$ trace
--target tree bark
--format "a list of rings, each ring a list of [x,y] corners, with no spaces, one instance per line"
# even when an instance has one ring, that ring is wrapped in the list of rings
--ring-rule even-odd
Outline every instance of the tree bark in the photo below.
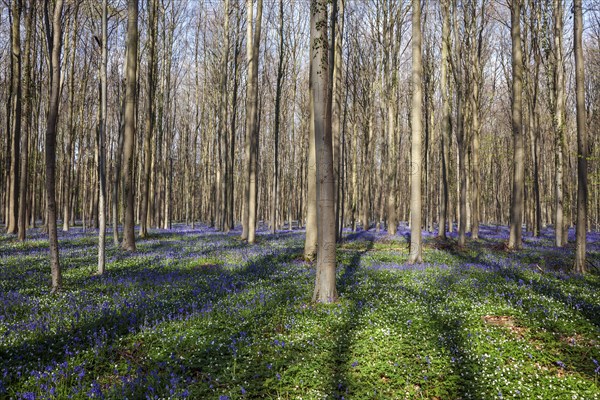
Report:
[[[51,74],[50,83],[50,98],[46,130],[46,146],[45,150],[46,168],[46,191],[47,213],[47,222],[49,237],[49,242],[52,282],[52,293],[59,291],[62,286],[62,277],[59,258],[59,254],[57,230],[57,210],[55,194],[56,156],[56,135],[60,97],[60,63],[62,43],[62,28],[61,21],[63,6],[63,0],[55,0],[52,22],[52,29],[50,28],[49,15],[49,0],[45,0],[45,14],[46,36],[50,60],[50,70]]]
[[[248,0],[247,5],[247,59],[249,64],[248,71],[248,84],[246,104],[246,176],[245,201],[244,206],[242,239],[251,243],[255,243],[257,196],[257,153],[256,155],[258,140],[258,61],[260,44],[262,11],[263,0],[257,0],[257,13],[255,21],[254,33],[252,29],[253,11],[252,0]]]
[[[283,0],[279,0],[279,16],[280,28],[279,33],[280,37],[279,50],[279,55],[276,90],[275,109],[274,134],[274,161],[273,180],[272,197],[271,220],[271,230],[272,234],[275,234],[277,229],[278,185],[279,159],[279,140],[280,118],[281,108],[282,86],[283,74],[284,48],[284,13]]]
[[[513,149],[514,153],[513,166],[514,164],[511,210],[510,233],[508,247],[510,249],[522,249],[522,229],[524,198],[524,144],[522,120],[523,57],[522,59],[521,40],[520,18],[521,10],[521,0],[512,0],[511,13],[512,62],[513,77],[512,88],[512,115]]]
[[[446,239],[446,224],[450,222],[448,217],[449,199],[449,179],[448,175],[449,153],[449,149],[451,145],[451,125],[450,106],[448,84],[448,57],[450,37],[449,0],[442,0],[442,16],[443,20],[442,33],[441,70],[440,84],[442,99],[442,124],[441,145],[442,149],[441,153],[442,185],[442,195],[440,207],[440,218],[438,226],[438,237]]]
[[[554,226],[555,230],[555,245],[560,248],[566,243],[568,238],[564,233],[565,222],[563,210],[564,202],[564,197],[563,193],[565,185],[564,183],[566,175],[563,171],[565,147],[566,149],[565,128],[565,89],[564,62],[562,38],[563,34],[563,2],[560,0],[553,0],[553,7],[554,31],[554,89],[554,120],[555,146],[555,222]]]
[[[11,15],[12,20],[10,36],[11,40],[11,114],[10,119],[12,123],[11,128],[9,185],[8,190],[8,204],[7,233],[12,234],[18,234],[19,187],[20,147],[21,133],[22,89],[21,83],[22,75],[21,40],[20,29],[22,7],[21,0],[12,0]]]
[[[97,147],[98,147],[98,165],[99,199],[99,231],[98,254],[98,275],[104,274],[105,269],[105,252],[106,230],[106,181],[105,152],[107,104],[107,83],[108,37],[107,31],[108,19],[107,0],[103,0],[102,7],[102,24],[101,28],[102,32],[101,47],[100,80],[100,112]]]
[[[134,231],[134,167],[135,125],[137,74],[138,30],[138,0],[128,0],[127,46],[126,77],[125,109],[124,120],[124,167],[123,171],[124,185],[124,196],[125,208],[123,248],[129,251],[136,251]]]
[[[33,28],[35,24],[36,8],[37,2],[33,0],[29,2],[29,7],[25,19],[26,32],[25,47],[25,59],[23,67],[23,85],[24,89],[23,102],[23,108],[24,122],[22,132],[23,142],[21,159],[19,192],[18,229],[18,239],[23,242],[26,238],[27,220],[28,205],[27,196],[29,188],[29,173],[28,169],[29,161],[29,140],[32,121],[32,90],[31,86],[32,70],[31,72],[32,60],[31,49],[33,32]]]
[[[411,192],[410,199],[411,221],[410,253],[408,262],[412,264],[415,263],[422,263],[421,232],[422,207],[421,200],[421,174],[422,170],[421,157],[422,113],[422,104],[423,100],[422,87],[422,79],[423,73],[421,41],[421,4],[420,0],[412,0],[412,84],[413,90],[411,110],[411,126],[412,130],[411,135]]]
[[[336,251],[335,194],[331,122],[331,98],[327,95],[329,77],[327,27],[327,4],[325,0],[311,0],[311,42],[312,55],[310,61],[310,89],[313,93],[313,105],[315,141],[315,152],[317,156],[318,166],[316,170],[317,224],[318,247],[315,289],[313,293],[313,301],[327,303],[334,302],[338,299],[335,285]]]
[[[586,244],[587,222],[588,200],[588,179],[587,168],[588,146],[586,125],[584,58],[582,40],[583,25],[582,8],[582,0],[574,0],[573,8],[574,16],[574,50],[575,64],[576,98],[577,144],[578,149],[577,168],[577,213],[576,236],[576,246],[574,270],[579,273],[586,273]]]
[[[150,186],[152,150],[152,140],[155,124],[155,109],[154,104],[156,96],[156,79],[158,66],[157,63],[157,46],[156,46],[158,30],[158,0],[151,0],[149,7],[149,26],[148,33],[149,41],[148,52],[149,56],[147,76],[148,85],[147,106],[145,128],[144,154],[145,153],[141,208],[140,221],[140,238],[145,238],[148,233],[148,212],[150,200]]]

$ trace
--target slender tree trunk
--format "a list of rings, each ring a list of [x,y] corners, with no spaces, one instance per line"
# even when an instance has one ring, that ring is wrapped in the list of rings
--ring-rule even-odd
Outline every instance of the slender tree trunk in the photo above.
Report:
[[[330,81],[332,100],[332,129],[333,151],[333,162],[335,182],[336,237],[339,230],[340,220],[340,206],[341,200],[339,196],[341,179],[340,170],[340,140],[341,136],[342,100],[342,56],[343,58],[342,46],[344,23],[344,16],[345,0],[334,0],[332,8],[331,22],[332,38],[331,36],[332,46],[330,49]]]
[[[98,255],[98,274],[103,274],[105,270],[105,252],[106,230],[106,177],[105,154],[107,104],[107,78],[108,46],[108,36],[107,31],[108,19],[107,0],[103,0],[102,7],[102,27],[100,77],[100,114],[98,132],[98,171],[99,193],[99,232]]]
[[[115,163],[113,179],[112,208],[113,241],[116,248],[119,246],[119,235],[118,231],[119,215],[119,195],[121,180],[121,176],[122,158],[124,142],[124,122],[125,96],[121,100],[121,108],[119,116],[119,123],[117,145],[117,149],[114,162]]]
[[[446,224],[452,225],[448,217],[449,199],[449,149],[451,145],[451,123],[448,81],[448,57],[450,37],[450,21],[448,0],[442,0],[442,16],[443,20],[442,33],[441,72],[440,80],[442,99],[442,124],[441,145],[442,193],[440,215],[440,221],[438,227],[438,237],[446,239]]]
[[[46,187],[47,219],[51,265],[52,285],[52,293],[59,291],[62,285],[62,277],[59,259],[59,254],[57,230],[57,210],[55,194],[56,152],[56,135],[60,97],[60,64],[62,41],[62,28],[61,21],[63,6],[63,0],[55,0],[51,29],[48,16],[49,0],[45,0],[46,41],[47,41],[50,60],[50,70],[51,74],[50,85],[51,90],[46,129],[46,146],[45,150],[46,166]]]
[[[466,234],[468,222],[467,211],[467,179],[468,175],[467,171],[465,129],[464,119],[465,107],[462,98],[464,94],[461,83],[461,88],[457,91],[459,95],[457,99],[457,127],[456,131],[458,152],[457,150],[458,161],[457,166],[457,197],[459,205],[457,209],[459,218],[458,227],[458,244],[459,248],[463,248],[466,244]]]
[[[275,109],[274,134],[274,164],[273,179],[272,198],[271,221],[271,232],[275,234],[277,227],[278,187],[279,153],[279,140],[280,118],[281,108],[282,86],[283,74],[284,48],[284,13],[283,0],[279,0],[279,16],[280,28],[279,32],[280,38],[279,55],[276,90]]]
[[[22,7],[21,0],[12,0],[11,16],[12,20],[10,37],[11,37],[11,105],[11,122],[10,163],[8,197],[8,206],[7,233],[12,234],[18,234],[19,187],[20,147],[21,133],[22,89],[21,83],[22,75],[21,38],[20,31]]]
[[[423,73],[421,41],[421,4],[420,0],[412,0],[412,84],[413,90],[411,110],[411,125],[412,129],[411,138],[412,142],[411,147],[411,192],[410,199],[411,221],[411,237],[409,263],[422,263],[421,232],[422,205],[421,202],[421,173],[422,169],[421,160],[422,111],[422,77]]]
[[[511,206],[511,211],[510,234],[508,246],[509,249],[522,249],[522,230],[524,195],[524,143],[522,121],[522,109],[523,61],[521,45],[521,31],[520,26],[521,0],[512,0],[511,15],[512,59],[513,80],[512,85],[512,124],[514,147],[514,173]]]
[[[555,56],[554,63],[554,96],[555,100],[554,121],[555,143],[555,222],[554,226],[555,230],[555,246],[560,247],[567,243],[568,238],[564,233],[565,222],[563,210],[564,202],[563,191],[565,187],[565,178],[567,174],[563,173],[564,157],[564,149],[566,148],[565,129],[565,88],[564,67],[563,46],[562,42],[563,32],[563,2],[560,0],[553,0],[554,38],[554,52]]]
[[[23,102],[23,109],[24,121],[22,133],[23,141],[21,159],[20,173],[18,223],[18,237],[20,241],[24,241],[26,237],[27,219],[27,212],[31,207],[28,206],[27,195],[29,188],[29,174],[28,170],[29,160],[29,142],[32,120],[32,98],[31,81],[32,73],[31,69],[32,63],[31,47],[32,43],[33,29],[35,23],[36,9],[37,1],[31,0],[28,9],[25,19],[26,32],[25,47],[25,59],[23,67],[23,85],[24,89]]]
[[[584,57],[582,43],[583,22],[582,11],[582,0],[574,0],[573,8],[574,16],[574,48],[575,64],[577,127],[577,143],[578,147],[577,170],[578,183],[577,188],[577,214],[576,237],[576,255],[574,268],[577,273],[586,273],[586,242],[587,222],[588,200],[588,183],[587,168],[588,146],[586,127]]]
[[[128,0],[127,49],[126,76],[125,110],[124,119],[125,128],[124,131],[124,168],[123,172],[124,184],[125,215],[124,222],[124,233],[123,248],[129,251],[136,251],[134,231],[134,166],[135,126],[136,93],[137,75],[138,31],[138,0]]]
[[[248,0],[247,5],[247,59],[249,64],[248,71],[248,84],[246,106],[246,182],[243,218],[243,226],[242,239],[246,240],[250,243],[254,243],[255,239],[257,196],[257,156],[256,152],[258,139],[258,62],[260,43],[262,12],[262,0],[257,0],[257,13],[255,21],[254,33],[252,29],[253,11],[252,0]]]
[[[158,31],[158,0],[151,0],[149,7],[149,30],[148,28],[149,45],[148,52],[149,56],[147,76],[148,85],[145,138],[144,145],[145,160],[144,165],[140,221],[140,237],[143,238],[147,236],[148,232],[148,212],[150,200],[150,188],[152,148],[152,140],[155,123],[155,110],[154,104],[156,96],[157,56],[157,48],[156,44]]]

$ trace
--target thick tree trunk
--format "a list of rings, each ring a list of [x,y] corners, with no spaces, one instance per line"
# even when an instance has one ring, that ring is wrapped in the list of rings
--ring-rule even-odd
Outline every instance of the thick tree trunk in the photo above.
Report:
[[[337,293],[335,285],[336,255],[335,193],[334,188],[335,180],[333,166],[333,155],[331,129],[331,97],[327,97],[329,75],[328,71],[327,44],[327,10],[325,0],[311,0],[311,46],[314,55],[310,58],[311,71],[310,75],[314,114],[315,150],[319,164],[316,170],[317,223],[318,227],[318,245],[316,279],[313,297],[313,301],[327,303],[337,301]]]
[[[136,251],[134,231],[134,166],[135,126],[137,71],[138,35],[138,0],[128,0],[127,48],[126,75],[125,110],[124,119],[124,167],[123,171],[124,185],[124,203],[125,208],[123,248],[129,251]]]
[[[62,285],[62,277],[59,258],[59,254],[57,230],[57,210],[55,194],[56,158],[56,135],[60,97],[60,65],[62,41],[62,28],[61,21],[63,5],[63,0],[56,0],[54,7],[51,30],[48,15],[49,0],[45,0],[46,38],[49,50],[51,74],[50,85],[51,90],[46,129],[46,146],[45,150],[46,166],[46,184],[47,222],[49,237],[49,244],[51,264],[52,286],[52,293],[59,291]]]
[[[422,78],[423,72],[421,42],[421,4],[420,0],[412,0],[412,84],[413,90],[411,110],[411,125],[412,129],[411,138],[411,193],[410,198],[411,220],[411,237],[409,263],[422,263],[421,232],[422,207],[421,200],[421,174],[422,170],[421,157],[422,111]]]
[[[577,212],[575,264],[574,268],[577,273],[586,273],[586,242],[588,199],[588,183],[587,168],[588,146],[586,127],[586,119],[585,96],[584,57],[582,43],[583,22],[582,11],[582,0],[574,0],[573,8],[574,16],[574,45],[575,67],[576,93],[577,147],[578,145],[577,172]]]
[[[521,31],[520,26],[521,0],[512,0],[511,15],[512,59],[513,82],[512,83],[512,119],[514,162],[513,188],[512,191],[510,233],[508,247],[510,249],[522,249],[522,228],[524,201],[524,143],[522,121],[522,98],[523,76],[523,61],[521,45]]]

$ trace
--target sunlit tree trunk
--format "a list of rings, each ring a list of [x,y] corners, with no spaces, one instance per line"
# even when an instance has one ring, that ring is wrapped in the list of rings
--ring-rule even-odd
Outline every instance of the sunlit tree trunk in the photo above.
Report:
[[[147,236],[148,230],[148,212],[150,200],[150,182],[152,162],[152,140],[155,123],[155,115],[154,104],[156,97],[157,55],[157,48],[156,44],[158,31],[158,0],[151,0],[149,5],[148,40],[149,40],[148,51],[149,61],[148,59],[147,84],[148,87],[144,145],[144,163],[142,193],[140,220],[140,237],[143,238]]]
[[[446,238],[446,224],[450,222],[448,217],[449,197],[449,181],[448,177],[449,149],[451,145],[450,106],[448,84],[448,58],[450,35],[449,4],[449,0],[442,0],[442,17],[443,21],[442,32],[441,69],[440,85],[442,100],[441,153],[442,185],[442,194],[440,208],[440,218],[438,228],[438,237]]]
[[[524,198],[524,143],[522,121],[522,111],[523,61],[521,45],[521,31],[520,26],[521,0],[512,0],[511,5],[511,27],[512,49],[512,69],[513,73],[512,92],[512,121],[514,162],[514,172],[511,205],[511,210],[510,233],[508,247],[510,249],[522,249],[522,229]]]
[[[246,175],[243,217],[243,225],[242,239],[251,243],[255,242],[257,196],[257,163],[258,121],[258,61],[260,44],[262,11],[263,0],[257,0],[257,11],[254,30],[252,30],[253,14],[253,7],[252,0],[247,0],[247,51],[248,69],[246,109]]]
[[[124,192],[125,208],[123,248],[129,251],[136,251],[134,231],[134,166],[135,122],[137,71],[138,31],[138,0],[128,0],[127,46],[126,79],[125,107],[124,120],[125,127],[124,132],[124,168],[123,172],[124,182]]]
[[[21,38],[20,31],[22,8],[21,0],[12,0],[11,15],[12,21],[10,34],[11,42],[11,102],[10,119],[11,123],[10,146],[10,168],[9,175],[8,198],[7,233],[14,234],[18,233],[19,186],[20,148],[21,135],[22,87],[21,83],[22,75]]]
[[[564,233],[565,222],[563,210],[564,202],[564,197],[563,193],[565,186],[564,182],[566,174],[564,174],[564,155],[566,146],[565,129],[565,87],[564,66],[563,45],[562,41],[563,33],[563,2],[560,0],[553,0],[553,7],[554,33],[554,61],[553,65],[554,71],[554,99],[555,103],[554,116],[555,150],[555,180],[554,184],[555,188],[555,245],[561,247],[566,243],[568,238]]]
[[[56,180],[56,135],[60,97],[60,66],[62,42],[62,29],[61,20],[63,8],[63,0],[55,0],[51,29],[49,19],[49,0],[45,0],[46,38],[49,52],[50,70],[50,97],[46,130],[46,146],[45,150],[46,166],[46,190],[47,222],[49,237],[49,244],[51,264],[52,288],[53,293],[59,291],[62,285],[62,277],[59,258],[59,254],[57,230],[57,213],[55,184]]]
[[[586,242],[587,222],[588,200],[588,180],[587,167],[588,147],[586,126],[584,59],[582,40],[583,25],[582,8],[582,0],[574,0],[573,8],[574,16],[574,48],[575,64],[576,98],[577,144],[578,149],[577,154],[577,211],[575,264],[574,268],[576,272],[582,273],[586,272]]]
[[[31,83],[32,77],[32,43],[33,31],[36,19],[36,11],[37,1],[30,0],[28,10],[25,19],[26,34],[25,45],[25,58],[23,66],[23,86],[24,90],[23,99],[23,113],[24,117],[23,121],[22,134],[23,139],[20,171],[18,223],[18,237],[20,241],[24,241],[26,237],[27,221],[27,214],[30,207],[27,195],[29,188],[29,173],[28,169],[29,163],[29,141],[32,122],[32,87]]]
[[[422,263],[421,234],[422,205],[421,202],[421,173],[422,169],[421,160],[422,108],[422,77],[423,73],[421,41],[421,4],[420,0],[412,0],[412,87],[413,89],[411,111],[411,125],[412,129],[411,138],[411,192],[410,199],[411,221],[411,237],[409,263]]]
[[[271,217],[271,231],[274,235],[277,229],[278,186],[279,154],[279,137],[280,121],[281,107],[282,85],[283,76],[284,46],[284,15],[283,0],[279,0],[279,18],[280,26],[279,33],[280,37],[279,50],[279,57],[277,73],[276,95],[275,104],[274,138],[274,162],[273,179]]]
[[[103,274],[105,270],[106,211],[106,168],[105,164],[106,150],[106,134],[107,102],[107,74],[108,52],[108,35],[107,31],[108,21],[108,9],[107,0],[103,0],[102,7],[102,17],[101,28],[102,32],[101,45],[100,82],[100,106],[97,148],[98,160],[99,204],[99,232],[98,255],[98,274]]]
[[[327,50],[328,43],[327,36],[327,4],[325,0],[311,0],[311,41],[312,55],[310,61],[310,89],[313,93],[314,125],[316,159],[318,163],[316,170],[316,182],[318,241],[316,279],[313,297],[313,301],[328,303],[337,301],[337,293],[335,284],[336,254],[335,194],[334,185],[333,155],[331,129],[331,98],[327,96],[329,78]]]

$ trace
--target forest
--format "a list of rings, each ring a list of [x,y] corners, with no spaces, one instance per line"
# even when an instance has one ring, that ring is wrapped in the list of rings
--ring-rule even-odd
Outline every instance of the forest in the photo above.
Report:
[[[599,399],[600,395],[600,144],[600,0],[0,0],[0,365],[0,399],[177,398],[210,399]]]

